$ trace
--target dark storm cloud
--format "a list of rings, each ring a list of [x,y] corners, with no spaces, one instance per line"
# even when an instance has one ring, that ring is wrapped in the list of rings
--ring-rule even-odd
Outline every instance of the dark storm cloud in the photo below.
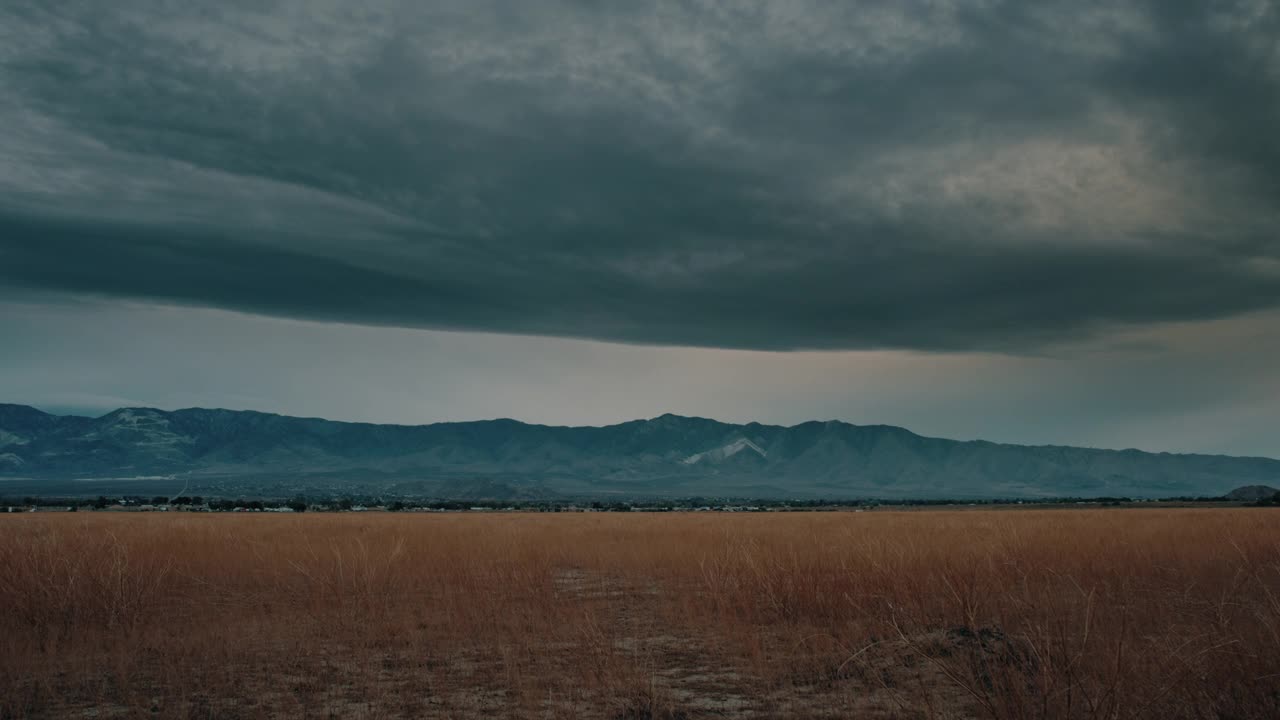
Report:
[[[826,3],[469,3],[220,3],[201,10],[161,3],[33,3],[0,9],[0,282],[14,290],[153,299],[312,319],[744,348],[1031,348],[1119,324],[1209,318],[1280,306],[1280,15],[1273,3],[862,3],[853,9]]]

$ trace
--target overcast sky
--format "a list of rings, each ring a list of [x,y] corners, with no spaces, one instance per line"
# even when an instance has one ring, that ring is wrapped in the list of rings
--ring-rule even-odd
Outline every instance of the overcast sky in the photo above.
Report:
[[[0,3],[0,400],[89,413],[123,405],[232,407],[393,423],[508,416],[542,423],[597,424],[669,412],[780,423],[829,418],[898,424],[943,437],[1280,456],[1280,6],[1270,1],[1055,2],[599,2],[415,1],[17,2]]]

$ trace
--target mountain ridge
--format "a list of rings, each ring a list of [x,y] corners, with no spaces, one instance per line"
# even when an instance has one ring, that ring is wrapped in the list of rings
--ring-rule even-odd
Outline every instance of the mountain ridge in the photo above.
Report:
[[[658,496],[697,495],[918,498],[925,497],[1034,497],[1077,495],[1165,496],[1187,494],[1220,494],[1240,485],[1275,483],[1280,477],[1280,461],[1270,458],[1046,445],[1026,445],[926,437],[894,425],[856,425],[838,420],[810,421],[793,425],[741,424],[671,414],[601,426],[542,425],[508,418],[413,425],[340,421],[218,408],[186,408],[170,411],[144,407],[119,408],[99,417],[50,414],[25,405],[0,404],[0,477],[21,478],[32,484],[158,476],[171,477],[210,491],[359,490],[428,495],[471,483],[504,484],[548,495]]]
[[[1017,448],[1060,448],[1104,452],[1127,453],[1131,452],[1153,455],[1238,458],[1243,459],[1280,460],[1269,456],[1257,455],[1232,455],[1223,453],[1147,450],[1132,447],[1120,448],[1050,443],[1017,443],[980,439],[961,439],[921,434],[902,426],[884,423],[859,424],[837,419],[809,420],[790,425],[758,422],[736,423],[699,416],[667,412],[650,418],[641,418],[600,425],[571,425],[539,423],[508,417],[487,418],[471,420],[450,420],[425,423],[382,423],[365,421],[332,419],[318,416],[294,415],[264,411],[192,406],[168,410],[147,406],[124,406],[98,416],[73,413],[54,413],[29,405],[17,403],[0,403],[0,408],[19,408],[52,417],[96,420],[126,410],[172,413],[201,412],[253,415],[294,420],[318,421],[332,424],[381,427],[415,428],[450,425],[463,425],[485,423],[513,423],[527,427],[559,429],[600,429],[652,422],[666,418],[688,421],[701,421],[736,427],[757,427],[771,429],[793,429],[808,425],[839,425],[863,429],[886,429],[903,432],[920,438],[959,443],[970,443]]]

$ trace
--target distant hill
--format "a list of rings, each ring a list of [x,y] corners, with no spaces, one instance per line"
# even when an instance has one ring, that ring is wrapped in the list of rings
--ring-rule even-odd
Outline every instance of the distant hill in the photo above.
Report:
[[[1225,494],[1225,497],[1230,500],[1254,502],[1261,500],[1268,500],[1280,495],[1280,489],[1265,485],[1251,485],[1236,488]]]
[[[1053,496],[1219,496],[1239,486],[1280,482],[1280,461],[1271,459],[969,442],[923,437],[898,427],[814,421],[788,427],[752,423],[743,425],[672,415],[602,427],[555,427],[500,420],[408,426],[350,423],[230,410],[123,408],[98,418],[51,415],[27,406],[0,404],[0,492],[122,492],[158,483],[207,494],[360,491],[435,497],[475,498],[496,495],[523,499],[562,496],[624,497],[707,496],[811,498],[1031,498]]]

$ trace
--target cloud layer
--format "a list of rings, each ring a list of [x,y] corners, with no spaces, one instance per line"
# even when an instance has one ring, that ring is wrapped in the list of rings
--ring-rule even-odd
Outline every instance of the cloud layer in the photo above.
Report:
[[[0,12],[0,283],[10,295],[54,293],[159,300],[307,319],[729,348],[875,348],[1029,350],[1121,325],[1202,319],[1280,307],[1280,10],[1273,2],[945,2],[540,3],[396,2],[119,2],[6,3]]]

